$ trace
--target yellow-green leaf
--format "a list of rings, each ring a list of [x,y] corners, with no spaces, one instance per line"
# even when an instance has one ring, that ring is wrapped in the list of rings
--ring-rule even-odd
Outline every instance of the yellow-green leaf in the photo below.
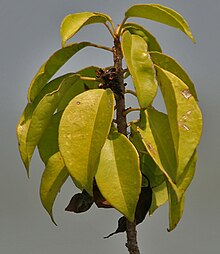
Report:
[[[66,42],[72,37],[83,27],[90,24],[97,23],[106,23],[107,21],[111,21],[111,19],[108,15],[100,13],[94,12],[83,12],[79,13],[76,13],[67,15],[62,21],[60,30],[62,41],[62,46],[65,46]]]
[[[128,18],[133,17],[138,17],[148,19],[159,22],[178,29],[185,33],[194,43],[195,41],[191,31],[187,23],[181,15],[177,12],[169,8],[159,4],[137,4],[139,5],[134,5],[127,10],[124,16]]]
[[[31,120],[32,115],[34,110],[33,104],[29,103],[28,103],[24,110],[23,114],[22,114],[20,119],[17,125],[16,130],[17,137],[18,141],[19,151],[23,162],[27,171],[28,176],[29,174],[29,169],[28,171],[29,165],[28,155],[27,152],[26,143],[27,135],[29,127]]]
[[[159,66],[159,67],[172,73],[182,80],[189,88],[191,93],[194,97],[197,101],[198,100],[196,91],[194,85],[192,81],[189,77],[188,75],[178,62],[177,62],[172,58],[171,57],[166,55],[159,52],[150,52],[151,58],[154,63],[155,64]]]
[[[132,34],[135,34],[140,36],[147,42],[148,46],[148,50],[151,51],[155,51],[162,52],[161,48],[155,37],[147,30],[143,27],[138,24],[134,23],[125,23],[125,25],[123,27],[122,33],[127,30]]]
[[[109,132],[113,118],[114,108],[114,97],[113,92],[109,89],[105,90],[99,89],[92,89],[78,95],[70,102],[64,111],[60,122],[59,133],[59,147],[67,168],[75,183],[80,189],[84,189],[92,195],[92,189],[93,179],[96,173],[98,160],[102,148]]]
[[[75,84],[73,87],[72,85],[66,94],[65,94],[60,103],[58,109],[58,111],[64,110],[68,104],[71,100],[73,98],[77,95],[83,92],[87,89],[97,89],[98,87],[98,83],[94,81],[86,80],[79,79]],[[93,66],[91,66],[89,67],[85,68],[77,72],[80,76],[87,77],[91,77],[95,78],[96,76],[96,71],[101,68]]]
[[[153,63],[150,58],[148,51],[148,47],[146,41],[141,37],[135,34],[131,34],[129,31],[125,31],[122,36],[122,49],[125,60],[133,81],[137,95],[138,100],[141,108],[145,108],[149,106],[152,102],[156,95],[158,85],[155,76],[155,71]]]
[[[176,174],[177,181],[183,172],[191,157],[199,143],[202,131],[202,115],[196,100],[192,95],[187,85],[183,81],[173,74],[158,67],[157,68],[157,73],[161,89],[167,109],[169,122],[176,152],[178,164],[178,168]]]
[[[141,189],[141,175],[139,161],[139,157],[137,151],[131,142],[123,135],[115,131],[110,134],[103,147],[101,153],[98,169],[95,178],[100,191],[107,201],[114,207],[129,219],[130,221],[134,220],[135,211]]]
[[[138,128],[138,130],[142,137],[147,150],[165,176],[167,180],[171,183],[174,188],[176,187],[174,183],[176,179],[175,178],[177,166],[175,151],[167,115],[152,108],[150,108],[142,112],[141,116],[140,125]]]
[[[30,162],[30,161],[36,146],[37,146],[43,133],[46,129],[50,121],[51,117],[58,106],[60,101],[71,85],[73,85],[76,80],[79,79],[79,75],[73,75],[63,80],[57,90],[54,91],[45,95],[40,101],[35,108],[31,117],[30,121],[26,124],[25,125],[28,130],[27,129],[26,142],[26,151],[27,155],[26,164],[25,164],[28,169]]]
[[[179,178],[177,184],[178,188],[183,191],[187,191],[186,190],[191,182],[194,176],[196,167],[197,157],[198,157],[197,154],[196,150],[195,150],[190,160],[187,165],[182,174]]]
[[[28,92],[28,100],[29,102],[33,102],[33,101],[40,92],[42,89],[53,76],[70,58],[79,51],[84,48],[91,45],[91,43],[87,42],[82,42],[80,43],[75,43],[67,46],[55,52],[41,67],[33,79],[30,85]]]
[[[168,201],[168,194],[166,182],[164,180],[164,182],[160,184],[160,185],[153,188],[152,189],[152,203],[150,208],[149,213],[151,216],[155,211],[155,210],[164,204]]]
[[[38,148],[40,156],[45,165],[46,164],[47,164],[48,159],[54,154],[58,152],[59,151],[58,142],[58,129],[61,117],[63,112],[61,111],[52,116],[50,121],[40,140],[38,144]]]
[[[176,196],[172,188],[169,183],[167,183],[168,185],[169,204],[169,227],[168,231],[170,232],[171,231],[176,227],[182,216],[184,208],[184,203],[185,197],[184,193],[181,197],[180,200],[177,200]]]
[[[169,203],[169,231],[172,231],[176,226],[180,220],[182,216],[184,208],[184,194],[183,195],[179,200],[177,200],[175,194],[168,183]],[[195,150],[190,160],[184,170],[181,176],[178,180],[177,185],[181,192],[184,193],[188,187],[190,183],[191,182],[195,172],[196,163],[197,159],[197,154]]]
[[[52,210],[55,199],[62,186],[68,177],[69,175],[62,158],[59,152],[57,153],[56,153],[49,159],[41,179],[40,191],[40,195],[41,201],[44,207],[50,216],[53,222],[56,224],[54,220]]]

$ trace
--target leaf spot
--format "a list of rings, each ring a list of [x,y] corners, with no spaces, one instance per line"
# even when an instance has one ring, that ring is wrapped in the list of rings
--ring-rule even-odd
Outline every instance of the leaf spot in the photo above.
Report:
[[[191,94],[189,89],[187,89],[182,91],[181,90],[181,94],[185,97],[183,98],[188,99],[193,95]]]
[[[80,101],[77,101],[76,104],[79,105],[80,105]]]

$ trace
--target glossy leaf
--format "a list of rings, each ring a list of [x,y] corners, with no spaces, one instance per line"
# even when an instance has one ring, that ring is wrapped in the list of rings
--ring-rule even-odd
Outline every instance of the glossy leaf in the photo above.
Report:
[[[88,193],[92,195],[92,191],[93,179],[96,173],[98,160],[101,150],[104,144],[110,129],[111,123],[113,119],[114,107],[114,96],[111,90],[93,89],[80,94],[71,101],[65,109],[60,122],[59,133],[59,147],[64,160],[70,174],[72,176],[75,183],[80,189],[85,189]]]
[[[67,169],[66,169],[62,158],[59,152],[57,153],[56,153],[49,159],[45,169],[42,176],[40,188],[40,195],[41,201],[44,207],[49,214],[53,222],[56,224],[54,220],[52,210],[55,199],[62,186],[68,177],[69,175]]]
[[[144,39],[147,42],[148,46],[148,50],[151,51],[155,51],[162,52],[161,48],[155,37],[147,30],[143,27],[138,24],[134,23],[125,23],[125,25],[123,27],[122,33],[127,30],[132,34],[134,34],[138,35]]]
[[[95,178],[100,191],[105,198],[110,204],[127,217],[130,221],[134,220],[135,211],[139,196],[141,188],[141,176],[139,162],[139,157],[137,152],[135,148],[131,142],[123,135],[115,131],[110,134],[104,145],[102,149],[97,173]]]
[[[166,55],[159,52],[150,52],[151,58],[153,62],[161,68],[172,73],[182,80],[189,88],[191,93],[194,97],[197,101],[198,100],[195,88],[193,83],[186,72],[185,71],[180,65],[179,63],[169,56]]]
[[[79,13],[76,13],[67,15],[62,22],[60,31],[62,39],[62,46],[65,46],[66,42],[72,37],[83,27],[90,24],[99,23],[106,23],[107,21],[111,21],[111,19],[108,15],[100,13],[94,12],[83,12]]]
[[[151,209],[150,207],[149,214],[152,215],[154,213],[156,209],[165,204],[168,200],[168,196],[167,185],[165,181],[164,182],[157,186],[152,189],[153,193],[152,200]]]
[[[141,116],[140,127],[137,128],[142,137],[145,145],[148,152],[154,160],[159,167],[161,171],[179,196],[179,193],[175,184],[174,185],[175,179],[175,175],[177,166],[176,161],[175,152],[170,129],[168,120],[166,115],[162,113],[157,111],[152,108],[148,110],[143,111]]]
[[[97,89],[98,87],[98,83],[94,81],[91,81],[79,79],[77,81],[74,86],[71,86],[67,93],[63,96],[62,100],[59,105],[58,107],[58,111],[64,110],[70,101],[77,95],[83,92],[87,89]],[[84,77],[91,77],[95,78],[96,76],[96,72],[99,68],[100,67],[90,66],[79,71],[76,73]]]
[[[159,22],[178,29],[185,33],[194,43],[195,41],[192,34],[190,29],[187,23],[181,15],[177,12],[169,8],[159,4],[141,4],[137,5],[134,5],[127,10],[124,16],[128,18],[133,17],[137,17],[144,18]]]
[[[191,157],[199,143],[201,135],[202,129],[202,117],[201,112],[197,103],[195,99],[190,92],[188,86],[181,80],[173,74],[158,67],[157,68],[157,73],[160,84],[161,89],[165,102],[172,135],[177,156],[178,164],[178,168],[176,174],[176,179],[178,179],[183,172]]]
[[[59,151],[58,142],[58,129],[61,117],[63,112],[61,111],[52,116],[50,121],[39,142],[38,147],[39,153],[41,158],[44,163],[45,164],[46,164],[49,158],[53,156],[52,155],[58,152]]]
[[[87,42],[82,42],[80,43],[75,43],[67,46],[55,52],[41,67],[33,79],[30,85],[28,92],[28,100],[29,102],[33,102],[33,101],[40,92],[42,89],[53,76],[70,58],[79,51],[84,48],[91,45],[91,43]]]
[[[132,35],[129,31],[125,31],[122,36],[122,49],[125,60],[133,81],[137,95],[138,100],[141,108],[145,108],[149,106],[152,102],[156,95],[157,89],[157,82],[155,78],[155,70],[148,51],[148,47],[146,41],[141,37],[137,35],[133,34]]]
[[[38,104],[36,108],[35,108],[31,118],[30,125],[29,123],[28,128],[26,140],[27,162],[27,167],[29,167],[29,165],[31,158],[36,146],[37,146],[43,133],[46,129],[50,121],[51,117],[59,104],[59,103],[63,96],[68,90],[71,85],[80,77],[76,75],[72,75],[72,76],[67,78],[62,81],[58,89],[54,91],[51,93],[46,94]]]

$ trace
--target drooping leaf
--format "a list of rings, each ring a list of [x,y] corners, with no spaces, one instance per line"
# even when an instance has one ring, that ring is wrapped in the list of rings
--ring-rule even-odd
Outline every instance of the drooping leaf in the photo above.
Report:
[[[111,21],[111,19],[108,15],[100,13],[94,12],[83,12],[79,13],[76,13],[67,15],[63,20],[61,24],[61,28],[60,30],[62,41],[62,46],[65,46],[66,42],[72,37],[83,27],[90,24],[99,23],[106,23],[107,21]]]
[[[144,18],[159,22],[178,29],[185,33],[193,42],[195,42],[194,38],[190,29],[187,23],[181,15],[177,12],[169,8],[159,4],[137,4],[139,5],[134,5],[127,10],[124,16],[128,18],[133,17],[137,17]]]
[[[169,123],[166,115],[152,108],[150,108],[142,112],[141,116],[140,125],[138,128],[138,130],[142,137],[147,150],[166,178],[170,182],[178,197],[180,194],[175,183],[175,177],[177,168],[174,145],[172,139]]]
[[[80,43],[75,43],[67,46],[55,52],[41,67],[33,79],[30,85],[28,92],[28,100],[29,102],[33,102],[33,101],[40,92],[41,90],[53,76],[72,56],[82,49],[88,46],[91,46],[91,43],[87,42],[82,42]]]
[[[162,52],[161,48],[155,37],[147,30],[143,27],[138,24],[134,23],[125,23],[125,25],[123,27],[122,33],[127,30],[132,34],[134,34],[138,35],[144,39],[147,43],[148,45],[148,49],[149,51],[153,51]]]
[[[68,205],[65,209],[65,211],[67,211],[77,213],[81,213],[85,212],[90,209],[90,208],[94,202],[94,201],[93,197],[88,194],[84,189],[82,192],[83,193],[78,193],[73,196],[70,201]]]
[[[65,109],[60,122],[59,133],[59,147],[67,168],[75,183],[81,190],[85,189],[88,193],[92,195],[92,189],[93,179],[96,173],[98,160],[101,150],[104,144],[110,129],[111,123],[113,119],[114,107],[114,101],[113,92],[109,89],[105,90],[99,89],[93,89],[80,94],[71,101]]]
[[[45,169],[42,176],[40,188],[40,195],[41,201],[44,207],[49,214],[53,222],[56,224],[54,220],[52,210],[55,199],[62,186],[68,177],[69,175],[64,163],[62,157],[59,152],[55,154],[49,159]]]
[[[110,204],[127,217],[130,221],[134,220],[135,211],[139,196],[141,188],[141,175],[139,163],[139,159],[138,154],[135,148],[129,140],[123,135],[115,131],[114,131],[109,135],[109,139],[106,140],[105,144],[102,149],[99,163],[97,172],[95,178],[100,191],[105,198]]]
[[[170,183],[167,183],[168,185],[169,204],[169,228],[168,230],[169,232],[173,230],[177,225],[182,216],[184,208],[184,203],[185,197],[184,193],[181,197],[180,200],[177,200],[176,196],[173,190],[169,184]]]
[[[19,151],[23,162],[27,171],[28,176],[29,176],[29,172],[28,167],[29,169],[29,163],[26,144],[27,135],[29,127],[31,120],[32,115],[34,110],[33,104],[29,103],[28,103],[24,110],[23,114],[21,116],[16,128],[17,140],[18,138]]]
[[[51,117],[59,104],[59,103],[63,96],[68,90],[69,88],[79,77],[78,75],[71,75],[73,76],[67,78],[63,80],[57,90],[56,90],[51,93],[46,94],[37,105],[37,106],[34,110],[29,124],[28,125],[26,140],[27,162],[27,167],[29,167],[29,164],[35,148],[39,142],[41,137],[43,133],[46,129],[50,121]]]
[[[180,190],[185,191],[187,191],[186,190],[191,182],[194,176],[196,167],[197,157],[198,157],[197,154],[196,150],[195,150],[190,160],[187,165],[182,174],[179,178],[177,182],[177,185]]]
[[[150,186],[153,188],[160,185],[161,183],[165,181],[164,175],[163,174],[158,166],[152,158],[148,153],[144,154],[143,154],[141,158],[141,171],[145,177],[146,175],[150,182]]]
[[[152,189],[153,193],[152,198],[152,203],[150,208],[149,213],[151,216],[155,211],[156,209],[165,204],[168,200],[168,196],[167,185],[165,181],[163,183],[158,186],[157,186]]]
[[[191,93],[194,97],[197,101],[198,100],[196,91],[194,85],[192,81],[189,77],[187,73],[185,71],[180,65],[179,63],[169,56],[166,55],[159,52],[150,52],[151,58],[154,63],[155,64],[159,66],[159,67],[172,73],[182,80],[189,88]]]
[[[58,129],[61,117],[63,112],[61,111],[52,116],[50,121],[39,142],[38,147],[39,153],[41,158],[44,163],[45,164],[46,164],[49,158],[53,156],[52,155],[58,152],[59,151],[58,142]]]
[[[158,67],[157,68],[157,72],[158,78],[160,82],[160,86],[163,96],[168,114],[169,121],[172,135],[177,156],[178,164],[178,168],[176,174],[176,180],[182,174],[191,157],[199,143],[201,135],[202,129],[202,117],[201,112],[197,103],[195,99],[192,95],[187,85],[175,75]]]
[[[126,63],[132,77],[133,82],[136,90],[138,100],[141,108],[145,108],[149,106],[152,102],[156,95],[158,85],[155,76],[155,70],[148,51],[148,47],[146,41],[141,37],[135,34],[131,34],[129,31],[125,31],[122,36],[122,44],[121,42],[123,54],[125,58]]]
[[[150,181],[150,186],[153,188],[161,184],[161,182],[165,181],[164,175],[163,174],[158,166],[147,151],[146,146],[143,142],[142,138],[138,130],[138,124],[132,123],[131,126],[131,133],[129,138],[136,148],[139,154],[140,160],[140,168],[142,173],[144,177],[142,179],[142,186],[145,185],[143,181],[147,177],[146,181],[147,186],[149,185],[148,181]]]
[[[71,86],[70,88],[63,98],[59,105],[58,110],[59,111],[64,110],[70,101],[77,95],[85,91],[87,89],[85,88],[93,89],[97,89],[98,87],[98,83],[94,81],[85,80],[79,79],[74,86]],[[95,78],[96,76],[96,71],[101,68],[93,66],[91,66],[89,67],[87,67],[77,72],[80,76],[87,77],[91,77]]]

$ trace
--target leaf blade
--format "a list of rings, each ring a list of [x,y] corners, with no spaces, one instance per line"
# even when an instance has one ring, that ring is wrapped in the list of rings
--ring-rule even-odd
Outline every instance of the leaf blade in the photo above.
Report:
[[[147,30],[143,27],[138,24],[134,23],[125,23],[124,27],[123,25],[122,33],[127,30],[132,34],[136,34],[142,37],[147,42],[149,50],[150,51],[162,52],[162,50],[159,44],[154,36]]]
[[[95,178],[100,191],[107,201],[114,207],[132,221],[134,220],[135,211],[139,196],[141,188],[141,175],[139,167],[139,158],[138,154],[136,150],[130,141],[123,135],[117,132],[113,132],[106,141],[102,149],[98,169]]]
[[[179,13],[169,8],[159,4],[141,4],[137,5],[134,5],[127,10],[124,16],[128,18],[133,17],[137,17],[149,19],[158,22],[165,24],[178,29],[185,33],[194,43],[196,41],[195,40],[189,27],[187,23]]]
[[[77,187],[81,189],[85,189],[88,193],[92,194],[92,190],[93,178],[95,175],[97,168],[96,164],[102,147],[104,144],[110,129],[111,123],[113,118],[114,104],[113,94],[111,90],[93,89],[94,90],[89,90],[77,96],[69,103],[64,112],[60,122],[59,133],[59,147],[70,175],[72,176]]]
[[[176,179],[178,180],[180,176],[183,172],[186,166],[199,143],[201,137],[202,131],[202,115],[198,105],[195,99],[190,92],[186,84],[175,75],[158,67],[157,68],[157,72],[160,82],[160,86],[164,99],[167,110],[176,152],[177,156],[178,164],[177,174]]]
[[[62,186],[67,179],[69,175],[67,169],[66,169],[62,158],[59,152],[57,153],[56,153],[49,159],[41,179],[40,190],[40,196],[43,207],[44,207],[50,216],[55,225],[56,223],[53,217],[53,213],[52,210],[54,202],[59,191]]]
[[[29,102],[33,102],[33,101],[42,89],[58,70],[75,54],[82,49],[86,47],[91,45],[91,43],[87,42],[80,42],[82,43],[77,43],[71,44],[63,48],[58,50],[51,56],[48,59],[40,68],[38,72],[36,74],[31,82],[30,86],[28,90],[28,100]]]
[[[137,95],[138,100],[141,108],[145,108],[149,106],[152,102],[157,92],[157,86],[158,88],[154,67],[149,55],[148,50],[147,44],[143,38],[137,35],[133,34],[132,35],[129,31],[125,31],[122,36],[122,49],[124,57],[132,78],[135,88]]]
[[[198,101],[198,99],[196,91],[194,85],[192,81],[188,75],[185,71],[180,65],[179,63],[169,56],[161,53],[159,52],[150,52],[151,58],[154,63],[155,64],[161,68],[172,73],[182,80],[185,84],[189,87],[190,91],[196,100]]]
[[[45,95],[40,101],[34,110],[31,119],[30,123],[28,127],[26,141],[26,147],[28,158],[28,162],[27,166],[29,167],[30,161],[32,157],[35,148],[39,142],[41,137],[43,133],[46,129],[54,112],[63,96],[68,90],[68,88],[80,77],[77,75],[73,75],[65,79],[64,79],[56,90],[52,92]]]
[[[67,15],[62,21],[60,30],[62,41],[62,46],[64,47],[67,41],[72,37],[83,27],[90,24],[99,23],[106,23],[107,21],[111,21],[111,19],[108,15],[100,13],[92,12],[83,12],[79,13],[76,13]]]

